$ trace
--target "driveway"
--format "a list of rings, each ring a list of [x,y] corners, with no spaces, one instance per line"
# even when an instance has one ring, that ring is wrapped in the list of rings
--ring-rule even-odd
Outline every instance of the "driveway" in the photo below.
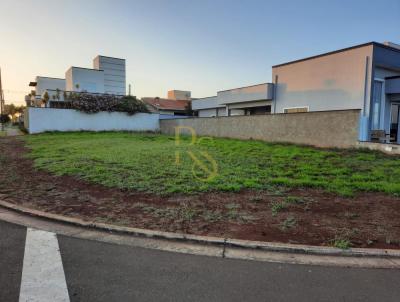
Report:
[[[329,267],[273,263],[217,258],[168,252],[118,244],[113,244],[77,238],[29,229],[6,222],[0,222],[0,301],[18,301],[19,296],[27,298],[41,297],[39,301],[277,301],[398,301],[400,296],[400,270],[366,269]],[[50,293],[55,298],[49,299]]]

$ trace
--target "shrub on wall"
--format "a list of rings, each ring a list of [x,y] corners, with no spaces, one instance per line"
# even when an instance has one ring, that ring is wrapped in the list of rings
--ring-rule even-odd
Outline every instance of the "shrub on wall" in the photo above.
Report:
[[[148,112],[147,108],[142,101],[139,100],[132,96],[124,96],[124,97],[113,95],[101,94],[79,93],[70,93],[67,98],[69,104],[69,108],[74,109],[88,113],[95,113],[103,111],[114,112],[126,112],[129,114],[134,114],[140,112]]]
[[[121,98],[119,103],[118,103],[116,107],[116,111],[125,112],[129,114],[134,114],[138,112],[145,112],[145,113],[149,112],[149,111],[144,103],[140,100],[136,99],[136,97],[130,96],[126,96],[122,98]]]

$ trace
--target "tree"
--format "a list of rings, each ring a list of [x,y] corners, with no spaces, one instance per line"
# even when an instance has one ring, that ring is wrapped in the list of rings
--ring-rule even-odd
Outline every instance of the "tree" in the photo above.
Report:
[[[60,89],[57,88],[56,91],[56,97],[59,102],[60,100]]]
[[[4,108],[5,109],[4,112],[6,115],[10,115],[13,116],[17,113],[22,113],[24,111],[25,107],[26,106],[17,106],[12,103],[10,104],[6,104]]]
[[[45,105],[48,103],[50,97],[49,96],[48,92],[46,91],[43,96],[43,99],[42,100]]]

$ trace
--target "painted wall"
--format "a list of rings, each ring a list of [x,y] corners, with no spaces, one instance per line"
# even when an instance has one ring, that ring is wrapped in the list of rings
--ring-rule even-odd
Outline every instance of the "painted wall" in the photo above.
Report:
[[[263,83],[265,84],[260,84],[246,87],[238,88],[222,91],[217,92],[217,99],[219,104],[221,105],[225,104],[240,103],[261,100],[271,100],[273,97],[273,85],[270,83]]]
[[[225,105],[219,105],[218,103],[217,96],[211,96],[213,97],[208,97],[192,100],[192,108],[193,110],[206,109],[210,109],[214,108],[221,107],[225,108]]]
[[[286,65],[273,67],[273,80],[278,75],[278,83],[276,86],[276,100],[271,111],[278,113],[284,113],[284,108],[297,107],[309,107],[310,111],[338,110],[351,109],[364,109],[364,100],[366,100],[366,113],[368,116],[371,87],[371,80],[373,45],[363,47],[356,48]],[[366,67],[366,57],[369,57],[370,62],[368,67]],[[366,68],[368,72],[367,81],[366,78]]]
[[[90,69],[75,67],[70,67],[66,72],[66,89],[64,90],[71,91],[84,91],[94,93],[104,93],[104,72],[99,70],[94,69]],[[76,85],[80,85],[78,89]]]
[[[272,101],[257,101],[255,102],[250,102],[240,103],[230,104],[228,105],[229,109],[251,108],[265,106],[270,106],[272,103]]]
[[[49,89],[55,90],[57,89],[61,90],[65,90],[66,82],[66,80],[64,79],[53,78],[43,77],[37,76],[36,79],[37,86],[35,87],[36,95],[39,96],[43,95],[46,90]]]
[[[320,147],[354,147],[358,145],[359,130],[360,110],[348,110],[344,111],[334,111],[265,115],[209,118],[197,118],[166,120],[160,121],[161,132],[165,134],[175,135],[175,127],[179,126],[190,127],[194,129],[197,135],[201,136],[222,137],[245,139],[254,139],[272,142],[286,142],[298,144],[314,145]],[[186,130],[185,134],[190,134]]]
[[[104,92],[110,94],[122,95],[126,95],[126,63],[125,59],[114,58],[110,57],[101,56],[97,56],[93,61],[93,65],[94,69],[103,70],[104,72]]]
[[[198,117],[216,117],[218,113],[217,112],[217,108],[214,108],[210,109],[204,109],[198,110]]]
[[[26,109],[25,126],[31,134],[39,133],[49,131],[99,131],[159,131],[159,114],[138,113],[131,116],[125,113],[115,112],[103,112],[92,114],[83,113],[79,111],[67,109],[39,108],[30,107]]]

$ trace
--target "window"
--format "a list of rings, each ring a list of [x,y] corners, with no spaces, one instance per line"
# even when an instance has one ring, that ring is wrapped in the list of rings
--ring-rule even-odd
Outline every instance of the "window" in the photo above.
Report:
[[[380,128],[381,112],[382,101],[383,81],[375,80],[373,86],[373,90],[372,111],[372,130],[379,130]]]
[[[284,113],[294,113],[309,112],[308,107],[294,107],[290,108],[284,108]]]

